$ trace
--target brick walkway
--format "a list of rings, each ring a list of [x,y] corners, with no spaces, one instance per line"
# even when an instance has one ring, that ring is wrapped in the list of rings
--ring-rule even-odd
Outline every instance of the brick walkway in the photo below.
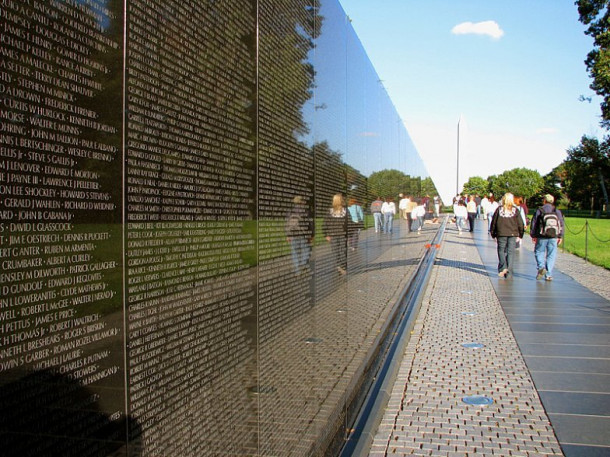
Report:
[[[447,230],[421,309],[384,417],[376,435],[370,454],[375,457],[401,455],[452,456],[497,456],[563,455],[496,294],[471,236]],[[462,400],[469,396],[486,396],[493,401],[487,405],[469,405]],[[465,347],[464,343],[480,343],[485,346],[477,349]]]

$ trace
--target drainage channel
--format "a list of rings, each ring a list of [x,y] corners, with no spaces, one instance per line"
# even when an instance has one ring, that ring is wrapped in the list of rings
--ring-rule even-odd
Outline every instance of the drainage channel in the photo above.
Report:
[[[427,245],[427,249],[417,268],[413,279],[402,295],[385,344],[386,349],[380,356],[382,360],[362,404],[350,431],[340,452],[338,457],[365,456],[369,453],[377,428],[381,421],[394,383],[398,373],[404,351],[409,341],[410,333],[418,313],[436,257],[437,250],[444,235],[447,219],[445,218],[431,244]]]

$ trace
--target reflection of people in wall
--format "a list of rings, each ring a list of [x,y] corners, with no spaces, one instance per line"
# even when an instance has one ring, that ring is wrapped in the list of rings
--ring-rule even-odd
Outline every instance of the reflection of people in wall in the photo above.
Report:
[[[372,202],[370,206],[371,213],[373,214],[374,220],[375,229],[375,233],[379,233],[383,227],[383,216],[381,212],[381,209],[384,202],[381,197],[377,197],[377,199]]]
[[[396,213],[396,207],[393,198],[387,198],[382,207],[382,212],[384,220],[383,227],[383,232],[391,235],[393,228],[393,220]]]
[[[398,207],[400,216],[399,216],[401,220],[406,220],[406,213],[410,203],[410,199],[406,195],[400,194],[400,198]]]
[[[335,260],[337,270],[342,274],[346,274],[346,242],[345,244],[346,231],[347,211],[345,207],[345,202],[342,194],[335,194],[332,201],[332,206],[326,215],[323,221],[323,233],[327,241],[331,242],[331,247]]]
[[[307,205],[306,199],[300,196],[296,196],[293,200],[294,205],[286,217],[285,230],[287,239],[291,246],[292,259],[296,274],[307,272],[311,251],[311,244],[313,240],[314,226],[313,219]]]
[[[412,224],[411,231],[417,231],[418,234],[420,234],[424,224],[426,213],[425,199],[424,201],[423,199],[418,202],[417,206],[413,210],[411,214],[412,216]]]
[[[415,197],[410,197],[409,199],[410,201],[407,208],[406,213],[408,232],[412,232],[413,218],[413,212],[416,208],[418,205],[417,201]]]
[[[438,196],[434,196],[433,200],[434,208],[434,218],[433,222],[438,222],[438,220],[440,216],[440,209],[441,201],[439,196],[437,195]]]
[[[358,203],[356,199],[350,197],[349,201],[348,212],[349,214],[347,230],[348,228],[348,242],[349,246],[352,251],[356,250],[358,243],[360,230],[364,227],[364,215],[362,207]]]

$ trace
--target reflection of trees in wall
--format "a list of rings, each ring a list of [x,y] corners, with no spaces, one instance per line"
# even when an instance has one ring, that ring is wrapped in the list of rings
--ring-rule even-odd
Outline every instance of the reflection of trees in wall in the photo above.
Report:
[[[316,217],[322,217],[327,214],[332,202],[333,196],[338,193],[346,193],[347,184],[346,179],[345,165],[343,161],[340,153],[331,149],[326,141],[314,144],[313,149],[315,160],[315,196],[316,204],[315,213]]]
[[[258,139],[259,191],[266,199],[260,199],[259,216],[272,218],[283,217],[292,205],[292,197],[299,194],[310,200],[313,196],[313,159],[310,149],[299,139],[307,136],[309,129],[303,115],[303,106],[313,98],[315,71],[309,56],[315,45],[314,41],[320,33],[323,18],[318,15],[319,3],[283,1],[265,2],[260,5],[258,92]]]
[[[438,194],[431,178],[422,178],[417,176],[413,177],[398,170],[384,170],[372,173],[368,179],[370,198],[375,198],[379,196],[383,198],[391,197],[397,199],[400,193],[415,197],[419,197],[427,195],[432,196]]]

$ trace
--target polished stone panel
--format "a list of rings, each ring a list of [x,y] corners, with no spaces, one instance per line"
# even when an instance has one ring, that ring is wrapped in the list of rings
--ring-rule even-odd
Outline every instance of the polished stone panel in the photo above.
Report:
[[[406,221],[395,220],[393,232],[382,238],[371,230],[370,202],[381,192],[374,175],[385,170],[400,170],[407,176],[384,197],[397,199],[400,191],[419,198],[435,191],[431,179],[346,16],[336,0],[265,1],[261,0],[2,1],[0,81],[0,394],[3,455],[35,456],[170,455],[319,455],[341,442],[356,408],[352,402],[369,375],[379,328],[393,310],[397,293],[407,285],[435,230],[429,230],[416,241],[407,237]],[[350,224],[344,207],[361,205],[367,217],[363,224]],[[334,197],[340,198],[341,218],[328,219]],[[296,229],[289,224],[294,211],[301,215]]]
[[[588,416],[610,416],[610,394],[598,393],[572,392],[551,392],[539,389],[539,394],[545,406],[546,411],[550,414],[576,414]]]
[[[606,417],[601,417],[578,415],[551,414],[549,416],[556,432],[560,439],[560,443],[565,442],[569,444],[577,444],[597,446],[604,446],[610,451],[610,437],[607,432],[610,428],[610,418]]]
[[[610,374],[587,373],[584,377],[581,372],[573,373],[568,373],[562,372],[559,377],[556,372],[535,371],[531,371],[532,378],[540,390],[575,392],[589,392],[610,394]]]
[[[535,265],[532,253],[521,252],[515,269],[519,273],[511,280],[498,281],[492,266],[497,262],[493,240],[478,235],[477,242],[480,253],[485,262],[507,317],[564,453],[568,457],[610,455],[610,390],[610,331],[607,313],[608,301],[593,293],[559,271],[554,272],[555,280],[551,283],[535,280]]]

